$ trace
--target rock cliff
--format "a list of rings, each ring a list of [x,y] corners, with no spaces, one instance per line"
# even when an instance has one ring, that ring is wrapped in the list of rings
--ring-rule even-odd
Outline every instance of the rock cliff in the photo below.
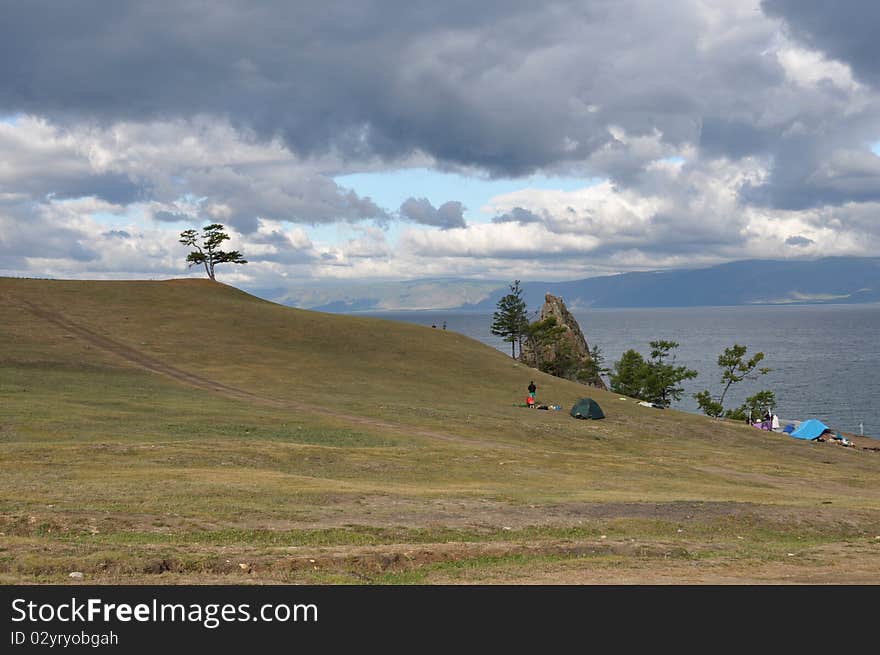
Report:
[[[598,371],[598,366],[591,356],[589,347],[579,324],[566,307],[562,299],[547,293],[541,310],[540,321],[555,319],[555,326],[549,330],[553,335],[544,339],[539,338],[529,339],[524,343],[520,360],[525,364],[560,377],[577,381],[589,386],[607,389]]]

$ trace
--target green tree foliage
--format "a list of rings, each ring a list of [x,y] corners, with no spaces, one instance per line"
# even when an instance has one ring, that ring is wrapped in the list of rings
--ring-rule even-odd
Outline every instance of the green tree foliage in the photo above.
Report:
[[[741,382],[746,379],[754,379],[771,371],[771,369],[757,367],[764,358],[764,352],[758,352],[746,360],[747,346],[735,344],[725,350],[718,358],[717,362],[722,371],[721,381],[723,388],[719,397],[715,398],[708,390],[704,390],[694,395],[694,397],[705,414],[715,417],[727,416],[733,418],[745,418],[745,414],[740,414],[744,410],[747,414],[749,401],[754,399],[765,400],[772,399],[775,408],[775,394],[769,391],[765,391],[750,397],[741,408],[733,410],[724,410],[724,403],[725,396],[732,385]],[[762,409],[767,407],[769,403],[764,405]]]
[[[762,416],[766,411],[774,412],[777,403],[774,392],[767,390],[763,390],[747,398],[743,404],[738,408],[734,410],[727,410],[724,415],[727,418],[744,421],[750,419],[755,420]]]
[[[490,329],[492,334],[503,338],[503,340],[511,343],[512,351],[512,357],[516,358],[516,345],[520,344],[520,353],[522,349],[522,340],[526,333],[529,325],[526,304],[522,297],[523,292],[518,279],[509,287],[511,292],[500,299],[497,305],[497,310],[493,315],[492,323]]]
[[[633,349],[628,349],[614,365],[610,377],[610,387],[613,392],[636,398],[643,398],[647,364],[641,354]]]
[[[599,348],[595,347],[590,350],[587,357],[579,355],[569,340],[563,337],[568,331],[567,326],[559,324],[555,315],[547,318],[535,320],[529,323],[525,335],[530,350],[534,355],[534,364],[539,370],[561,378],[577,381],[583,384],[592,385],[601,380],[600,374],[606,371],[602,366],[603,357]]]
[[[604,365],[604,356],[599,346],[594,345],[589,351],[590,357],[589,361],[582,362],[577,372],[576,378],[579,383],[586,384],[591,384],[597,380],[601,380],[601,376],[610,371]]]
[[[667,407],[674,401],[680,400],[683,390],[679,385],[682,381],[697,377],[697,371],[681,366],[676,366],[673,351],[680,345],[676,342],[665,340],[650,341],[651,352],[650,359],[645,360],[641,354],[632,349],[626,351],[615,365],[610,379],[612,391]]]
[[[676,341],[659,340],[650,342],[651,350],[651,358],[647,365],[648,370],[645,386],[646,396],[648,401],[668,408],[673,401],[679,401],[684,389],[678,385],[683,381],[697,377],[697,371],[681,366],[675,366],[675,356],[673,352],[679,345]]]
[[[525,335],[531,349],[535,354],[537,366],[540,370],[555,375],[559,375],[569,369],[574,364],[575,359],[570,347],[560,338],[566,331],[565,326],[559,325],[555,316],[551,316],[546,319],[533,321],[527,325]],[[548,348],[553,348],[556,356],[546,361],[542,360],[542,352]]]
[[[195,229],[184,230],[180,235],[180,243],[188,247],[195,248],[188,255],[186,260],[190,266],[203,264],[210,280],[215,280],[215,265],[223,263],[245,264],[247,262],[239,251],[224,251],[220,249],[221,244],[230,238],[226,233],[223,225],[214,223],[203,227],[201,236]]]
[[[721,417],[724,413],[724,409],[722,404],[713,398],[711,394],[708,390],[704,390],[693,395],[697,401],[698,405],[706,415],[714,417]]]

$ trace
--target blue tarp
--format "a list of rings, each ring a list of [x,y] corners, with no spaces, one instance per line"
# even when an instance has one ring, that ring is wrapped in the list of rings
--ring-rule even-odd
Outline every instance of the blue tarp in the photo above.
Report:
[[[816,419],[810,419],[801,423],[795,431],[791,432],[791,436],[799,439],[810,440],[816,439],[829,429],[824,423]]]

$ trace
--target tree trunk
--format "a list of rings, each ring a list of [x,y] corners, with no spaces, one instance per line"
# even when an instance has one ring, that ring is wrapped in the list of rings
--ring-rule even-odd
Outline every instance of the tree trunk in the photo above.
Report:
[[[727,385],[725,386],[719,399],[719,403],[723,406],[723,402],[727,392],[732,383],[732,381],[728,381]]]
[[[542,364],[540,352],[542,345],[537,342],[537,340],[531,340],[530,342],[535,358],[535,366],[538,370],[542,370],[541,365]]]

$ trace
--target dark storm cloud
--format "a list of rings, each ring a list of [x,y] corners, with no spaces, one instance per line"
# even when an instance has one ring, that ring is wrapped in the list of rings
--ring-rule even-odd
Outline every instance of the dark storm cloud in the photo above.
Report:
[[[241,169],[231,166],[210,168],[190,170],[185,174],[186,184],[199,196],[210,199],[202,203],[201,211],[212,218],[231,225],[243,233],[252,233],[258,229],[260,218],[300,223],[321,224],[340,222],[355,222],[370,218],[383,225],[392,217],[367,197],[362,197],[353,191],[344,189],[326,176],[298,170],[291,175],[281,166],[275,168],[265,167],[255,170]]]
[[[210,3],[174,0],[121,3],[90,1],[65,3],[37,0],[5,7],[0,36],[0,110],[47,114],[58,118],[151,119],[205,113],[226,116],[267,136],[281,134],[300,154],[321,151],[331,144],[351,155],[379,153],[391,157],[421,148],[451,161],[469,163],[479,158],[503,168],[532,165],[533,158],[553,159],[552,148],[537,137],[536,125],[523,135],[523,143],[541,152],[525,153],[508,139],[502,139],[495,153],[478,154],[512,126],[498,125],[484,103],[469,106],[456,79],[463,75],[478,78],[507,63],[507,41],[527,36],[534,46],[542,38],[522,25],[545,10],[525,2],[488,3],[384,2],[260,3],[220,0]],[[424,54],[425,60],[408,61],[401,57],[408,51]],[[518,115],[510,123],[525,129],[527,116]],[[505,20],[509,11],[517,20]]]
[[[16,129],[0,123],[5,128],[0,134],[0,192],[7,190],[27,194],[36,199],[51,197],[57,200],[73,199],[92,196],[114,204],[123,205],[131,203],[141,198],[145,192],[142,184],[134,182],[129,175],[121,172],[95,170],[90,164],[86,155],[80,152],[63,136],[54,133],[49,135],[46,130],[35,130],[32,122],[28,127]]]
[[[0,165],[0,191],[26,192],[37,198],[91,194],[117,203],[143,195],[172,214],[182,195],[199,200],[198,215],[254,235],[263,219],[311,224],[372,220],[383,225],[394,217],[370,200],[333,183],[339,172],[398,165],[404,157],[432,159],[436,167],[510,178],[541,169],[611,179],[618,189],[644,195],[669,194],[665,188],[653,189],[650,170],[657,162],[687,154],[687,167],[706,172],[695,186],[701,194],[715,180],[713,167],[727,159],[759,171],[740,187],[742,203],[794,209],[877,199],[877,173],[870,161],[855,154],[880,133],[877,95],[834,78],[797,79],[799,57],[783,58],[793,43],[756,7],[734,2],[658,2],[651,0],[464,1],[397,0],[251,3],[244,0],[146,0],[117,3],[89,0],[72,3],[35,0],[26,3],[5,3],[0,24],[0,113],[44,116],[63,146],[66,128],[78,138],[90,130],[103,135],[97,154],[77,143],[69,147],[90,165],[59,170],[39,162],[23,174],[15,144],[0,151],[16,163],[16,180],[5,188]],[[876,79],[875,5],[851,3],[835,17],[817,1],[766,0],[766,13],[785,17],[795,38],[850,63],[861,79]],[[282,144],[293,150],[295,165],[283,169],[276,153],[265,159],[253,153],[218,157],[225,147],[186,158],[211,125],[233,125],[230,150],[239,153],[252,134],[257,145]],[[404,219],[444,228],[465,226],[460,204],[452,202],[437,207],[413,197],[396,213]],[[150,121],[172,130],[167,143],[182,144],[179,150],[129,157],[128,147],[151,144]],[[686,213],[659,221],[699,235],[705,220]],[[128,141],[114,139],[120,121],[128,121]],[[559,217],[555,230],[575,230],[567,217]]]
[[[141,195],[141,188],[132,182],[126,175],[109,173],[108,174],[88,175],[73,177],[65,177],[57,176],[47,188],[51,188],[50,192],[53,197],[59,199],[70,199],[93,196],[114,204],[125,205],[136,201]],[[43,183],[47,182],[44,178]]]
[[[828,205],[838,206],[851,202],[868,202],[880,200],[880,158],[867,150],[838,149],[818,150],[813,142],[802,142],[798,144],[788,144],[778,152],[776,165],[765,183],[754,185],[746,183],[739,193],[745,202],[788,210],[799,210]]]
[[[785,244],[791,246],[797,247],[801,247],[809,245],[814,243],[813,240],[806,237],[800,235],[796,235],[788,238],[785,240]]]
[[[728,156],[734,158],[739,158],[764,152],[771,146],[776,135],[769,131],[755,126],[742,121],[717,118],[707,118],[703,123],[700,131],[699,144],[702,151],[711,156]]]
[[[480,167],[494,176],[514,176],[544,168],[577,163],[624,186],[639,186],[644,168],[687,144],[698,145],[704,158],[766,155],[775,161],[783,133],[799,120],[818,133],[838,106],[785,84],[784,69],[769,50],[776,28],[758,12],[737,14],[706,19],[700,6],[643,0],[519,2],[336,2],[308,3],[174,0],[116,3],[85,1],[74,4],[35,0],[6,7],[0,27],[0,112],[34,112],[60,122],[173,119],[204,115],[219,117],[267,139],[279,136],[300,156],[334,152],[346,163],[377,157],[389,161],[421,151],[445,165]],[[186,181],[196,195],[226,206],[219,215],[242,232],[254,232],[259,217],[308,223],[390,219],[380,208],[313,175],[288,191],[276,180],[268,186],[261,176],[217,166],[187,173]],[[107,179],[101,197],[117,202],[138,192],[133,185]],[[451,208],[420,222],[444,226],[462,225]],[[781,175],[781,187],[768,195],[788,194]]]
[[[187,214],[172,212],[161,210],[162,211],[157,211],[152,214],[153,219],[162,222],[192,222],[197,221],[196,217]]]
[[[278,230],[272,230],[268,232],[254,233],[248,236],[248,243],[272,246],[272,251],[256,254],[252,253],[248,254],[249,261],[268,261],[288,265],[310,263],[318,260],[318,255],[314,252],[311,243],[296,244],[287,234]]]
[[[0,171],[0,191],[6,187],[20,193],[27,193],[35,198],[53,198],[57,200],[73,199],[92,196],[116,205],[124,205],[134,202],[142,197],[143,191],[140,186],[132,183],[126,175],[118,174],[94,174],[88,171],[68,171],[53,169],[52,162],[47,162],[46,168],[34,175],[19,175],[13,180],[4,180],[4,175]],[[16,163],[13,153],[9,153],[10,160],[6,162],[7,169],[15,169]]]
[[[401,217],[419,224],[438,227],[442,229],[465,227],[466,224],[463,217],[463,208],[462,203],[455,201],[449,201],[436,208],[425,198],[416,198],[410,197],[401,204],[399,211]]]
[[[248,234],[259,228],[258,218],[316,224],[370,220],[385,224],[393,217],[368,198],[340,186],[315,162],[298,160],[276,140],[261,144],[250,134],[237,132],[224,122],[199,119],[161,123],[121,123],[102,128],[86,124],[61,128],[40,118],[26,117],[15,125],[0,122],[0,192],[28,195],[37,202],[95,197],[120,207],[137,201],[153,203],[153,217],[160,222],[220,221]]]
[[[768,15],[784,19],[793,35],[807,46],[825,52],[828,56],[848,63],[860,79],[875,86],[880,86],[880,39],[876,38],[880,23],[880,4],[874,0],[838,0],[834,2],[823,0],[762,0],[762,8]]]
[[[510,211],[501,215],[492,218],[492,222],[497,223],[508,223],[513,222],[522,224],[531,223],[538,223],[543,222],[541,218],[535,214],[527,210],[520,207],[515,207]]]
[[[348,158],[395,158],[420,151],[451,165],[479,166],[494,175],[517,175],[559,163],[581,161],[614,141],[606,127],[613,122],[635,137],[659,131],[668,145],[695,141],[703,115],[725,114],[732,98],[739,98],[780,78],[779,67],[757,54],[767,41],[767,29],[746,30],[705,53],[697,46],[703,21],[691,5],[637,0],[619,2],[559,0],[542,3],[519,1],[473,3],[466,1],[332,2],[310,3],[173,0],[115,3],[34,1],[6,6],[0,28],[0,111],[37,113],[61,121],[102,121],[162,119],[204,114],[222,116],[267,138],[279,135],[300,155],[333,150]]]
[[[12,258],[20,262],[25,258],[53,260],[72,260],[76,262],[92,262],[100,259],[100,254],[89,245],[93,241],[87,233],[74,228],[65,227],[40,214],[34,215],[29,202],[0,202],[0,258]]]
[[[255,233],[249,236],[248,240],[253,243],[275,246],[273,247],[285,250],[296,247],[286,234],[278,230],[273,230],[269,232]]]
[[[291,248],[286,250],[281,250],[274,252],[258,254],[247,254],[248,262],[270,262],[285,265],[309,264],[318,261],[319,257],[313,252],[309,250],[296,250]]]

